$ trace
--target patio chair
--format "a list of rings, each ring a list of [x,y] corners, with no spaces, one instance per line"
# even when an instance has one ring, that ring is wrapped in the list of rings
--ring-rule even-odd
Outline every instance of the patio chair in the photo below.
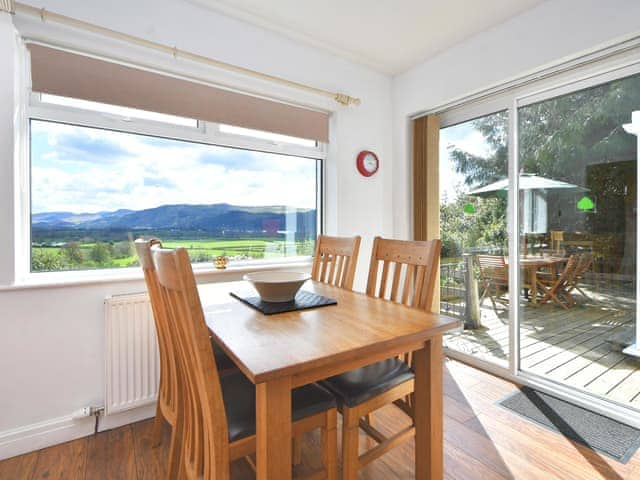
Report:
[[[559,255],[561,254],[561,246],[564,240],[564,231],[554,231],[550,231],[551,246],[554,254]]]
[[[497,307],[496,303],[499,303],[506,308],[508,303],[507,299],[501,297],[508,292],[508,269],[503,256],[483,255],[477,255],[477,259],[483,291],[480,300],[480,305],[487,296],[488,296],[497,314]]]
[[[568,260],[562,272],[555,278],[551,278],[547,280],[540,278],[539,283],[544,291],[541,299],[539,305],[549,302],[554,302],[566,309],[573,307],[576,302],[574,297],[569,291],[570,285],[574,282],[580,258],[580,254],[573,254]]]
[[[593,254],[585,252],[579,255],[579,259],[574,277],[568,285],[567,292],[569,293],[574,290],[577,290],[583,296],[587,299],[590,299],[588,295],[578,286],[578,282],[582,281],[586,272],[590,270],[592,266],[593,262]]]

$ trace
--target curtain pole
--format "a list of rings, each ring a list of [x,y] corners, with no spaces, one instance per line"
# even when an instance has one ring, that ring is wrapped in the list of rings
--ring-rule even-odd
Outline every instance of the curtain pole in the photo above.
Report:
[[[47,10],[43,8],[38,8],[16,2],[12,0],[0,0],[0,11],[5,11],[13,14],[17,12],[28,14],[40,17],[43,22],[50,21],[81,29],[120,40],[165,53],[175,58],[182,58],[212,66],[244,75],[302,90],[330,98],[342,105],[360,105],[361,100],[339,92],[332,92],[275,76],[263,73],[217,60],[201,55],[141,38],[53,12]]]

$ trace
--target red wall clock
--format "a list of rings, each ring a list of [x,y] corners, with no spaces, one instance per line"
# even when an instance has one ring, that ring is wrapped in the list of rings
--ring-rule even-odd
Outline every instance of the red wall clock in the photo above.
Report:
[[[370,151],[364,150],[359,153],[357,157],[356,164],[358,170],[360,174],[366,177],[369,177],[373,175],[378,171],[379,165],[379,160],[376,154]]]

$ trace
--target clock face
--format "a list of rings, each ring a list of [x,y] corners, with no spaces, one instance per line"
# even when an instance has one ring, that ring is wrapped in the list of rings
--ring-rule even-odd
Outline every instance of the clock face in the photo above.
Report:
[[[358,170],[363,176],[368,177],[374,175],[377,171],[379,167],[379,162],[378,158],[374,152],[368,151],[361,151],[357,157],[356,165]]]
[[[363,162],[363,166],[368,172],[372,173],[376,171],[378,167],[378,161],[376,157],[371,153],[367,153],[364,158]]]

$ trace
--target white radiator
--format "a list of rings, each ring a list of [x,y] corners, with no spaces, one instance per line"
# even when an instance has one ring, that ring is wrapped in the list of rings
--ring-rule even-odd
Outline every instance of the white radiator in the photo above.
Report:
[[[108,297],[105,301],[106,337],[105,360],[105,414],[108,415],[147,405],[156,401],[160,372],[160,364],[156,333],[150,303],[147,294],[137,294]]]

